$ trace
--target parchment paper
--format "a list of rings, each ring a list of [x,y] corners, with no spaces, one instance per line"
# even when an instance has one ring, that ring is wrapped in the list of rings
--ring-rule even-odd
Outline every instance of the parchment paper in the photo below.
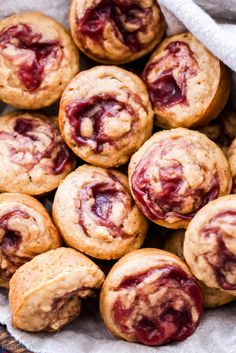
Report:
[[[5,324],[12,335],[29,349],[37,353],[136,353],[138,350],[144,353],[232,353],[236,353],[236,303],[230,304],[222,308],[206,311],[200,324],[196,332],[184,342],[174,343],[161,347],[153,348],[135,344],[131,344],[112,337],[106,330],[99,316],[98,312],[89,310],[89,315],[83,315],[68,326],[64,328],[61,332],[52,334],[29,334],[12,328],[6,290],[0,290],[0,323]],[[62,23],[68,28],[68,0],[0,0],[0,18],[22,11],[38,10],[55,18]],[[220,22],[232,24],[236,24],[236,0],[199,0],[195,1]],[[169,25],[168,33],[173,34],[183,31],[184,27],[169,11],[164,10],[165,15]],[[159,0],[163,3],[169,8],[179,0]],[[83,68],[91,65],[90,61],[85,59],[82,64]],[[1,108],[5,111],[8,107],[4,106]],[[234,39],[236,44],[236,33]]]

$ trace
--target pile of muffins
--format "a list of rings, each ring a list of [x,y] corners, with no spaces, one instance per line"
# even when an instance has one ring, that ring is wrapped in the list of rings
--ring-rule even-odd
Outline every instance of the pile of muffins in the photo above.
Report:
[[[234,301],[236,293],[236,184],[236,112],[227,105],[230,91],[230,76],[227,68],[189,32],[165,38],[165,20],[155,0],[72,0],[70,11],[71,37],[58,22],[40,13],[23,13],[3,19],[0,23],[0,100],[20,110],[0,117],[0,286],[8,288],[13,325],[22,330],[33,332],[58,330],[80,315],[82,302],[92,296],[100,296],[100,312],[106,326],[111,333],[128,341],[154,346],[185,339],[195,331],[203,314],[203,308],[211,308]],[[88,57],[102,64],[79,73],[79,54],[77,47]],[[41,110],[60,100],[58,116],[47,117]],[[142,57],[153,51],[141,75],[136,74],[137,63],[133,61]],[[100,267],[109,268],[107,277]],[[129,63],[130,72],[124,68]]]

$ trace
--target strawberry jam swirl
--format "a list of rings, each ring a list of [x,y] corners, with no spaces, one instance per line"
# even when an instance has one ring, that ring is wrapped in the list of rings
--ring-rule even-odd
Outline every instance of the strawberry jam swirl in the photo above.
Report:
[[[189,79],[197,75],[199,69],[197,61],[195,58],[193,53],[186,42],[176,41],[168,44],[165,49],[163,56],[156,60],[154,59],[146,68],[143,76],[146,83],[153,106],[159,109],[166,109],[174,106],[178,104],[188,104],[187,95],[187,83]]]
[[[142,6],[142,1],[120,0],[101,0],[96,2],[95,6],[87,9],[83,17],[77,20],[78,26],[78,37],[83,41],[84,36],[88,37],[92,40],[99,43],[106,39],[107,35],[111,31],[110,28],[112,28],[115,37],[125,44],[131,51],[136,52],[146,47],[149,43],[142,43],[141,38],[146,35],[151,22],[152,24],[153,8],[154,5],[147,7]]]
[[[165,139],[155,143],[146,153],[137,164],[131,177],[131,186],[136,202],[148,219],[153,221],[164,220],[171,222],[181,220],[189,221],[194,216],[196,212],[211,200],[215,199],[219,196],[220,188],[218,173],[215,165],[212,165],[212,170],[206,161],[196,159],[195,152],[203,148],[202,144],[195,142],[194,149],[191,141],[188,142],[183,136],[176,139]],[[184,155],[184,165],[182,159]],[[175,150],[175,155],[172,154]]]
[[[84,100],[77,100],[67,105],[65,110],[66,116],[70,124],[72,139],[80,146],[88,146],[96,153],[101,153],[106,145],[114,145],[118,142],[126,140],[132,133],[138,120],[138,116],[134,109],[129,104],[116,100],[116,98],[108,94],[103,94]],[[141,99],[136,95],[129,93],[128,97],[132,99],[136,103],[144,108]]]
[[[0,216],[0,282],[2,278],[3,280],[8,281],[17,268],[24,264],[25,262],[30,260],[31,256],[27,257],[18,256],[17,253],[23,241],[21,232],[23,228],[23,226],[26,227],[32,222],[31,216],[26,212],[16,208],[14,208],[10,211],[8,211]],[[35,223],[37,221],[33,220]],[[21,226],[18,225],[21,223]],[[37,224],[34,225],[37,227]]]
[[[0,53],[10,64],[17,68],[17,74],[21,83],[29,92],[33,92],[39,88],[44,78],[46,66],[50,67],[50,71],[56,71],[59,67],[63,57],[63,48],[60,44],[59,40],[53,40],[41,41],[42,37],[41,33],[35,33],[30,25],[21,23],[22,24],[13,25],[3,29],[0,33]]]
[[[127,238],[131,236],[124,231],[124,223],[135,206],[134,202],[129,191],[114,174],[110,171],[103,180],[96,181],[88,182],[79,192],[78,202],[77,206],[79,217],[79,223],[86,235],[90,237],[94,237],[94,227],[101,227],[105,233],[109,233],[113,238],[118,237]]]
[[[226,210],[228,211],[220,212],[207,222],[207,223],[200,231],[200,236],[212,241],[212,251],[209,251],[203,255],[210,266],[213,270],[215,277],[217,284],[218,282],[219,287],[225,290],[236,290],[236,252],[229,249],[227,245],[228,240],[230,245],[230,238],[234,237],[235,233],[236,225],[236,211],[232,210]]]
[[[17,164],[22,167],[28,172],[29,172],[40,163],[47,174],[57,175],[63,173],[67,165],[71,163],[72,157],[69,150],[63,141],[56,126],[52,122],[34,117],[33,119],[24,117],[13,117],[10,121],[12,132],[8,127],[4,130],[0,128],[0,145],[4,144],[4,149],[0,150],[0,155],[6,153],[13,164]]]
[[[183,270],[176,266],[172,265],[167,265],[159,268],[152,268],[145,272],[130,276],[125,277],[115,291],[116,298],[112,310],[113,321],[116,326],[133,341],[152,346],[161,345],[173,340],[182,341],[192,334],[198,325],[201,316],[203,311],[203,298],[201,290],[199,286],[195,280],[187,275]]]

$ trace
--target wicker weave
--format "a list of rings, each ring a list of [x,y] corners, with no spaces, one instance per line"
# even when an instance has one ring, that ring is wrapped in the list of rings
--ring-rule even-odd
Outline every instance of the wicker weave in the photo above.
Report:
[[[5,349],[12,353],[31,353],[30,351],[26,349],[23,345],[17,342],[8,332],[5,328],[4,326],[0,325],[0,346]]]

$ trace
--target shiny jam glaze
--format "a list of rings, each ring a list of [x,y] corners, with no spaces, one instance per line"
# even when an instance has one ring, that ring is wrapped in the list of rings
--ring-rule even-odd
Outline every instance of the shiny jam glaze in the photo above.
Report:
[[[187,97],[187,81],[198,73],[198,64],[192,52],[187,43],[179,41],[175,41],[168,44],[165,49],[163,56],[155,61],[152,61],[145,69],[143,77],[147,85],[151,101],[154,107],[161,109],[166,109],[179,104],[188,104]],[[156,71],[155,78],[151,78],[151,77]]]
[[[117,101],[115,98],[108,94],[94,96],[87,100],[79,100],[72,102],[66,106],[65,113],[71,127],[72,133],[72,137],[77,144],[81,146],[88,145],[97,153],[102,152],[105,144],[113,144],[118,139],[126,137],[131,131],[132,127],[136,120],[136,115],[132,108],[127,104]],[[119,119],[119,115],[126,111],[128,115],[132,117],[132,122],[129,131],[124,133],[120,136],[112,137],[106,134],[104,130],[104,124],[109,123],[109,119],[115,118]],[[86,119],[90,120],[92,127],[92,131],[91,136],[83,136],[82,125]]]
[[[138,51],[144,48],[146,46],[139,41],[139,33],[144,34],[151,19],[152,8],[143,8],[137,2],[129,0],[100,0],[95,7],[87,9],[84,15],[84,17],[78,20],[78,24],[79,36],[87,36],[94,41],[100,42],[104,39],[105,33],[104,33],[107,23],[111,25],[115,34],[127,47],[134,52]]]
[[[230,225],[236,227],[236,211],[232,210],[228,210],[220,213],[208,221],[208,222],[200,231],[200,235],[204,237],[213,237],[214,242],[216,242],[216,249],[213,249],[213,252],[210,252],[204,256],[208,263],[212,268],[214,272],[215,278],[220,288],[227,290],[236,290],[236,283],[230,283],[227,279],[227,274],[232,274],[236,272],[236,254],[227,248],[225,240],[227,239],[226,225]]]
[[[113,307],[113,316],[115,324],[119,327],[121,331],[132,336],[134,341],[153,346],[163,344],[173,340],[181,341],[185,339],[193,333],[197,326],[201,315],[203,311],[203,296],[200,288],[196,281],[190,277],[181,269],[176,266],[171,265],[167,265],[159,268],[153,268],[145,272],[125,277],[115,291],[118,295]],[[150,302],[148,297],[149,293],[154,299],[154,293],[161,291],[162,288],[166,288],[169,292],[165,292],[166,299],[162,298],[160,303]],[[132,290],[136,291],[131,297],[131,304],[128,306],[126,302],[122,302],[122,294]],[[161,274],[154,281],[149,280],[150,276],[158,272]],[[192,315],[192,305],[197,313],[197,320],[194,321]],[[177,299],[181,299],[181,308],[176,309],[175,304]],[[146,307],[147,313],[143,312],[143,307]],[[132,320],[131,325],[130,329],[130,320]],[[187,300],[190,299],[192,303]]]
[[[156,156],[159,155],[160,161],[166,159],[166,153],[175,147],[175,142],[170,139],[155,144],[143,157],[136,166],[131,178],[131,187],[136,200],[146,217],[153,221],[158,220],[164,220],[171,216],[183,220],[189,220],[195,215],[197,211],[210,201],[218,197],[220,190],[219,180],[217,175],[212,175],[211,185],[206,185],[206,188],[193,189],[189,186],[186,188],[184,193],[180,191],[185,182],[183,167],[179,162],[168,160],[168,165],[166,167],[156,164]],[[150,177],[152,173],[153,168],[157,168],[158,172],[158,181],[160,186],[156,189],[155,182],[151,183]],[[187,199],[194,202],[191,211],[187,213],[182,211]],[[183,146],[183,153],[187,153],[187,144],[183,139],[179,139],[178,144]],[[201,168],[204,175],[206,166],[203,164]]]
[[[20,23],[20,24],[7,27],[0,32],[0,54],[14,64],[18,61],[18,76],[21,82],[29,92],[33,92],[39,88],[44,78],[44,70],[45,66],[49,60],[60,63],[63,56],[63,50],[58,40],[41,41],[42,35],[33,31],[30,25]]]

